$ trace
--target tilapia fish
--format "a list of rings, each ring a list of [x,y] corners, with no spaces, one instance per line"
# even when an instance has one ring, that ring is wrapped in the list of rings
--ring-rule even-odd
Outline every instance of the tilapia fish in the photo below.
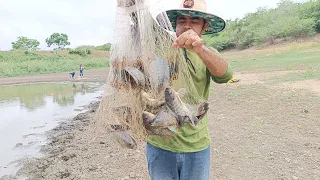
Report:
[[[186,104],[185,104],[187,108],[191,111],[193,115],[197,117],[199,121],[206,115],[209,108],[209,103],[207,102],[202,102],[202,103],[194,105]]]
[[[167,61],[159,57],[155,57],[155,59],[151,61],[149,65],[148,66],[148,79],[152,90],[156,90],[159,94],[162,94],[167,86],[168,86],[170,79],[178,73],[178,64],[177,62],[169,64]]]
[[[159,113],[156,115],[151,124],[151,126],[156,127],[166,127],[175,126],[177,125],[177,121],[175,117],[169,109],[165,106],[163,106]]]
[[[125,131],[116,131],[111,133],[112,139],[123,147],[131,149],[135,149],[137,148],[137,144],[133,137],[131,136],[129,132]]]
[[[176,126],[177,122],[176,123],[175,117],[169,114],[165,114],[165,112],[155,115],[146,111],[145,110],[142,114],[143,123],[148,133],[152,135],[158,135],[163,137],[167,137],[169,138],[174,136]]]
[[[148,70],[149,82],[152,89],[158,91],[158,93],[159,93],[163,92],[165,87],[167,87],[167,86],[169,82],[169,78],[170,74],[169,70],[169,65],[166,60],[164,60],[158,57],[157,57],[153,60],[152,60],[148,66]]]
[[[110,132],[111,130],[111,137],[113,141],[117,143],[122,147],[132,149],[136,149],[137,144],[133,137],[131,136],[129,131],[127,130],[130,128],[128,124],[131,120],[132,118],[132,112],[130,107],[124,106],[118,106],[116,107],[112,107],[113,114],[117,117],[114,118],[121,119],[120,124],[111,124],[109,127]]]
[[[166,105],[172,112],[176,118],[180,126],[184,123],[190,123],[193,125],[197,125],[202,118],[204,117],[208,110],[208,105],[210,105],[206,102],[204,102],[194,106],[183,103],[180,97],[178,92],[175,91],[171,88],[166,88],[165,91],[165,99]]]

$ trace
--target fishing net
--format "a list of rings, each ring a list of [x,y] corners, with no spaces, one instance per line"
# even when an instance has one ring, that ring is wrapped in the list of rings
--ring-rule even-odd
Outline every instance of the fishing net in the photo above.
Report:
[[[147,0],[117,0],[115,32],[114,42],[112,45],[110,55],[110,69],[104,96],[101,101],[97,114],[97,128],[103,131],[115,132],[122,131],[129,132],[132,137],[136,140],[146,140],[148,134],[143,124],[142,116],[142,112],[146,111],[154,114],[158,114],[163,105],[165,88],[170,87],[177,91],[183,87],[186,92],[182,98],[182,101],[191,104],[199,103],[200,98],[193,83],[188,64],[184,57],[181,49],[171,48],[176,36],[169,20],[165,13],[160,14],[155,21],[150,12],[150,2]]]

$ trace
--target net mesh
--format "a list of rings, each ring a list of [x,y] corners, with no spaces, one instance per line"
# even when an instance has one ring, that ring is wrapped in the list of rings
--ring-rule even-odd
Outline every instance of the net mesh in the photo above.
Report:
[[[176,38],[169,20],[165,13],[160,14],[155,21],[150,12],[150,3],[146,0],[119,0],[116,11],[115,40],[111,47],[110,58],[110,68],[105,91],[96,115],[98,132],[111,131],[128,131],[135,140],[146,140],[148,134],[143,124],[142,116],[142,112],[147,111],[157,115],[160,110],[164,100],[164,91],[166,87],[171,87],[174,91],[184,87],[187,93],[183,96],[183,101],[192,104],[198,103],[201,98],[198,94],[194,85],[191,80],[190,68],[184,57],[181,49],[172,48],[172,44]]]

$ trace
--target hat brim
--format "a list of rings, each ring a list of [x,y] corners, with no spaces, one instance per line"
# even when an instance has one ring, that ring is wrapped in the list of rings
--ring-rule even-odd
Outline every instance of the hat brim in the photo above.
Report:
[[[174,30],[176,29],[176,18],[179,16],[187,15],[188,16],[195,17],[199,17],[204,18],[204,19],[209,25],[209,26],[205,31],[203,34],[203,35],[212,34],[220,32],[224,29],[226,25],[225,21],[221,18],[215,15],[208,13],[200,11],[187,9],[172,9],[166,11],[168,17],[171,23]]]

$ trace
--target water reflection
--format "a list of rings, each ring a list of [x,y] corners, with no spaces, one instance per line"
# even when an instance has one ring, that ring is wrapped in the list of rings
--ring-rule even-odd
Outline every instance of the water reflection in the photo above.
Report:
[[[68,119],[77,115],[79,112],[74,109],[86,110],[83,107],[93,101],[96,101],[102,94],[102,88],[101,84],[89,83],[84,84],[80,83],[46,83],[44,84],[28,84],[9,86],[0,86],[0,156],[0,177],[6,174],[10,174],[17,171],[16,160],[25,158],[37,155],[40,149],[40,147],[46,143],[46,139],[44,133],[56,126],[60,122]]]
[[[37,109],[45,107],[46,103],[45,99],[48,95],[53,97],[53,101],[63,107],[69,106],[75,104],[75,97],[77,93],[81,93],[83,95],[88,92],[93,92],[93,88],[90,84],[78,83],[80,84],[74,83],[44,83],[42,84],[29,84],[9,86],[0,86],[0,103],[7,102],[11,102],[19,100],[20,102],[20,106],[25,108],[30,111],[34,111]]]

